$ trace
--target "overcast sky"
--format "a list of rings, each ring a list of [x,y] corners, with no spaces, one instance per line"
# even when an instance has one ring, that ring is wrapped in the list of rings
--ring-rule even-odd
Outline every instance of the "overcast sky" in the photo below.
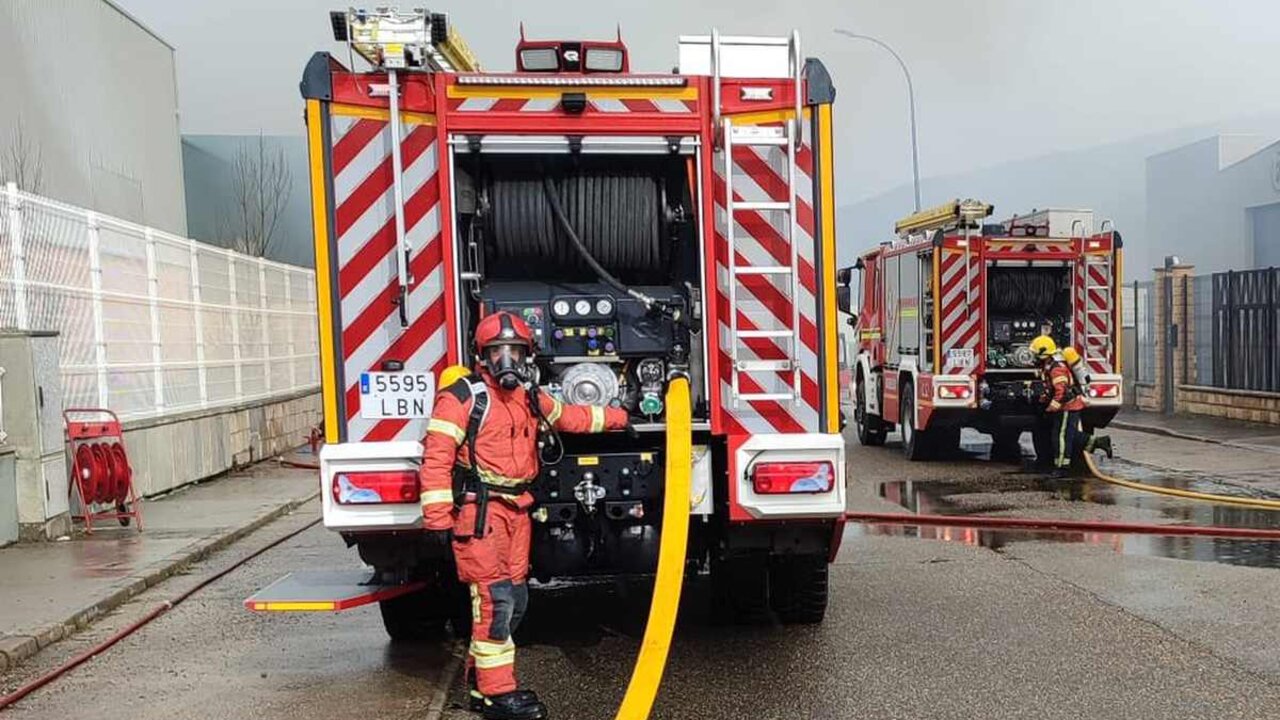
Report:
[[[831,28],[842,27],[877,37],[895,47],[912,70],[916,87],[922,172],[925,176],[954,173],[1007,161],[1128,138],[1162,130],[1280,112],[1280,3],[1275,0],[967,0],[790,0],[652,0],[645,2],[542,0],[470,0],[431,8],[448,13],[488,69],[509,69],[521,19],[531,38],[611,38],[618,23],[631,50],[633,69],[667,71],[674,64],[677,35],[719,30],[736,34],[784,34],[794,27],[800,29],[806,53],[824,59],[838,86],[836,159],[841,205],[910,181],[910,154],[905,83],[891,56],[873,45],[835,35]],[[326,11],[342,5],[314,0],[115,0],[176,47],[183,132],[199,134],[242,133],[301,134],[297,81],[311,51],[335,50]]]

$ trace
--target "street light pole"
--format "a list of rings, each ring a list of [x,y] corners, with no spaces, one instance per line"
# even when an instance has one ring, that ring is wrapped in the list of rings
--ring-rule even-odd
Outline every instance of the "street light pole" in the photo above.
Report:
[[[855,33],[848,30],[836,28],[833,32],[850,38],[868,41],[886,50],[897,62],[905,75],[909,98],[909,108],[915,207],[917,213],[921,208],[921,196],[919,167],[915,102],[913,82],[908,67],[902,58],[894,49],[884,42],[874,37]]]

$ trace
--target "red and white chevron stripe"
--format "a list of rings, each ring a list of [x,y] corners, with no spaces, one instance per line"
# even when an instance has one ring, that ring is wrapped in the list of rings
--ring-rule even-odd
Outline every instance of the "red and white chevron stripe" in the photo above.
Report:
[[[395,301],[398,295],[394,204],[392,186],[390,125],[387,121],[334,115],[332,119],[332,164],[340,312],[348,441],[417,440],[424,436],[426,420],[376,420],[360,418],[359,378],[362,372],[378,370],[385,359],[402,360],[406,370],[440,372],[445,368],[448,333],[445,325],[442,221],[440,215],[439,157],[434,126],[403,123],[401,147],[406,241],[410,249],[409,273],[412,279],[407,305],[410,326],[402,329]]]
[[[813,153],[808,142],[797,153],[796,193],[799,276],[800,345],[797,352],[801,371],[801,402],[753,401],[733,404],[730,324],[728,294],[730,281],[727,234],[726,183],[723,153],[718,151],[714,163],[716,298],[719,343],[717,363],[722,415],[729,432],[737,434],[818,432],[820,399],[818,380],[818,328],[816,322],[815,232],[813,205]],[[732,157],[732,186],[737,201],[787,201],[787,154],[784,147],[735,146]],[[791,265],[788,213],[774,211],[737,211],[735,237],[737,266]],[[749,275],[737,278],[737,321],[739,330],[783,330],[792,327],[792,300],[785,276]],[[741,393],[775,393],[792,391],[792,372],[738,373]],[[788,341],[772,338],[739,339],[738,356],[744,360],[786,360]],[[809,137],[809,124],[805,123],[805,137]]]
[[[1111,290],[1111,264],[1109,256],[1085,255],[1082,261],[1082,271],[1087,279],[1085,286],[1080,289],[1083,297],[1085,337],[1084,356],[1090,371],[1096,373],[1111,373],[1113,366],[1112,319]]]
[[[941,309],[940,335],[942,368],[940,374],[972,374],[982,362],[982,312],[983,263],[979,253],[966,253],[962,250],[943,249],[940,263]],[[968,270],[966,274],[966,255]]]
[[[512,98],[486,97],[472,97],[463,98],[449,98],[449,110],[455,112],[558,112],[561,101],[559,97]],[[647,113],[670,114],[695,114],[698,109],[697,100],[638,98],[617,99],[613,98],[588,98],[587,111],[602,113]]]

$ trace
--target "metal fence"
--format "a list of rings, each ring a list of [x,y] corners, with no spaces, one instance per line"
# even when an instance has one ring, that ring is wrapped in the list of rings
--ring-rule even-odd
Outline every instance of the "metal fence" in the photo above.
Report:
[[[12,183],[6,187],[0,212],[0,327],[27,330],[51,330],[60,333],[65,406],[105,406],[128,418],[148,417],[277,396],[315,388],[318,382],[314,273],[310,270],[243,255],[19,191]]]
[[[1280,392],[1280,361],[1276,358],[1280,347],[1277,331],[1280,320],[1280,270],[1269,268],[1256,270],[1216,273],[1206,279],[1209,293],[1209,327],[1197,326],[1197,334],[1210,334],[1212,346],[1208,354],[1212,361],[1210,385],[1222,388],[1272,392]]]
[[[1134,281],[1133,286],[1133,305],[1135,336],[1135,349],[1134,353],[1135,365],[1133,377],[1134,382],[1150,383],[1156,380],[1156,340],[1154,283],[1150,281],[1144,282]]]

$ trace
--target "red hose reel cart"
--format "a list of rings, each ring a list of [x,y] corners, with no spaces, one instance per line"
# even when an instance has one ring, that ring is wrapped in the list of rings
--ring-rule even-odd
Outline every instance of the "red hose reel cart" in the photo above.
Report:
[[[72,408],[64,411],[63,416],[71,452],[71,487],[79,493],[81,514],[73,516],[84,523],[86,533],[93,533],[93,522],[114,519],[122,526],[128,526],[132,520],[138,530],[142,531],[141,498],[136,494],[132,480],[133,473],[126,450],[120,421],[113,411],[97,408]]]

